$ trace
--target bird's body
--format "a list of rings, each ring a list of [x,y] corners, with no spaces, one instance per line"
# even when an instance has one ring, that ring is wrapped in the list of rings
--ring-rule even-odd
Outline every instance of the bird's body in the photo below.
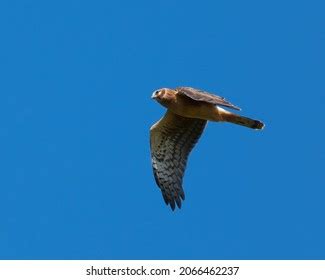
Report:
[[[220,120],[220,115],[217,108],[212,104],[204,102],[192,100],[186,96],[182,95],[178,95],[175,92],[175,98],[172,100],[167,108],[174,113],[181,116],[189,118],[194,118],[213,121],[217,121]]]
[[[171,98],[167,99],[163,99],[161,104],[169,110],[178,115],[184,117],[189,118],[193,118],[205,120],[213,120],[215,114],[216,108],[213,104],[208,103],[194,100],[189,98],[185,95],[178,95],[176,90],[169,90],[171,94]]]
[[[152,161],[154,173],[156,181],[162,192],[165,201],[174,210],[175,202],[180,209],[181,205],[181,199],[185,199],[182,183],[183,176],[189,154],[201,135],[206,125],[207,121],[221,122],[229,122],[256,129],[261,129],[265,126],[262,122],[238,115],[224,109],[218,106],[227,107],[238,110],[240,109],[223,98],[203,91],[188,87],[179,87],[174,90],[165,88],[158,90],[153,93],[152,98],[156,99],[160,104],[168,109],[164,117],[151,127],[150,132],[150,140]]]

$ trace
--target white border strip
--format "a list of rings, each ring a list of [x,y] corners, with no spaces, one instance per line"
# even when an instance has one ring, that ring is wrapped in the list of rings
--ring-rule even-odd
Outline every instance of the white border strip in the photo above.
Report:
[[[78,261],[74,260],[68,261],[50,261],[46,260],[28,261],[16,261],[5,260],[0,262],[0,279],[9,280],[13,279],[54,280],[58,280],[67,279],[71,280],[96,279],[110,279],[114,280],[123,279],[145,280],[180,279],[188,280],[195,279],[199,280],[216,279],[268,280],[281,279],[313,279],[311,280],[325,279],[325,261],[260,261],[232,260],[228,261],[222,260],[217,260],[213,261],[209,260],[204,261],[198,260],[180,260],[154,261],[150,260],[134,261],[96,260]]]

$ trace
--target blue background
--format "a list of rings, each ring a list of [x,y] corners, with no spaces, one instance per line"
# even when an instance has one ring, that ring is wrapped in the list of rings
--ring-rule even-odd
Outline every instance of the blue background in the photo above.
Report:
[[[325,190],[324,75],[325,21],[322,1],[88,1],[28,1],[2,0],[0,6],[0,156],[0,258],[5,259],[325,259]],[[200,88],[219,94],[243,109],[242,114],[263,120],[267,124],[263,132],[255,131],[229,124],[210,123],[200,141],[190,157],[184,183],[186,198],[182,209],[172,212],[164,203],[152,175],[149,147],[149,127],[163,115],[165,109],[149,98],[156,88],[182,85]]]

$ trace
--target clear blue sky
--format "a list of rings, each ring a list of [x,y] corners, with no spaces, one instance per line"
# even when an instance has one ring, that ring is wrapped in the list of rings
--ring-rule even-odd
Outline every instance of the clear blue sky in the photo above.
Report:
[[[325,153],[324,108],[325,104],[324,67],[325,32],[324,5],[321,1],[122,1],[27,1],[3,0],[0,5],[0,156],[0,259],[11,259],[325,259]],[[176,87],[182,84],[215,92],[241,107],[244,115],[262,119],[266,124],[265,130],[260,132],[228,124],[210,123],[196,148],[190,157],[184,183],[186,199],[181,210],[172,212],[164,203],[152,175],[149,147],[149,127],[164,114],[164,109],[150,98],[152,91],[162,87]]]

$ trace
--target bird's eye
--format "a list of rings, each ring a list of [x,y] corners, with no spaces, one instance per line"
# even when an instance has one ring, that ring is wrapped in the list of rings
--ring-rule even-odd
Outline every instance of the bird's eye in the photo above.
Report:
[[[158,90],[154,93],[157,94],[159,93],[159,90]]]

